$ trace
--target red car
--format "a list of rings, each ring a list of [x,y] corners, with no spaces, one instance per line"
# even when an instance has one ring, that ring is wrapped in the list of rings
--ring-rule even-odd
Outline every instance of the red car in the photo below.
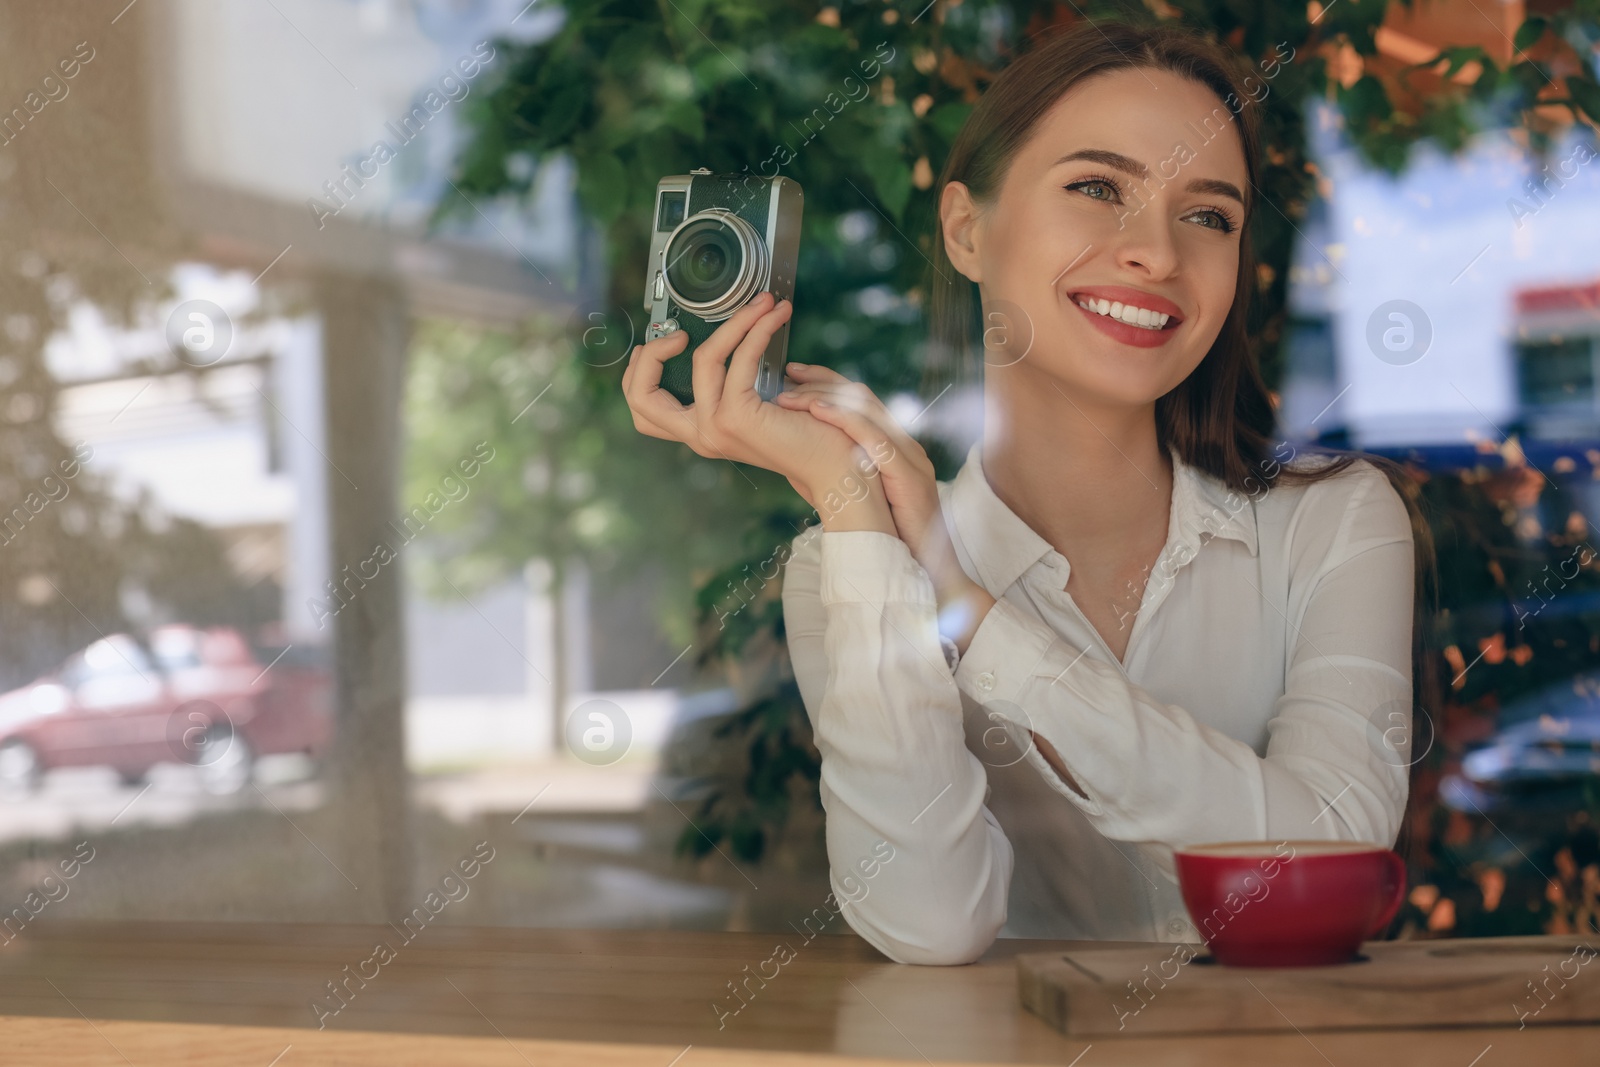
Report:
[[[110,765],[129,784],[138,783],[156,763],[185,762],[198,766],[204,788],[216,794],[234,793],[248,784],[258,755],[298,752],[320,759],[331,737],[331,687],[328,672],[298,656],[263,665],[236,629],[170,625],[157,628],[144,643],[125,633],[105,637],[72,656],[58,671],[0,697],[0,789],[31,791],[45,771],[56,767]]]

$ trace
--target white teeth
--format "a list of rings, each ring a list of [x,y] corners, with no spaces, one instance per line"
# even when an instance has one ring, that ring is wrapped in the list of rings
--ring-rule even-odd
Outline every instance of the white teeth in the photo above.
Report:
[[[1143,328],[1157,330],[1163,329],[1172,316],[1167,314],[1103,299],[1085,298],[1078,301],[1079,305],[1085,309],[1101,315],[1112,317],[1128,324]]]

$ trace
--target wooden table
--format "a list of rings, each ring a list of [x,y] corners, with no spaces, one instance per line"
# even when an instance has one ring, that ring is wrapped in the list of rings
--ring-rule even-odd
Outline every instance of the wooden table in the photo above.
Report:
[[[895,966],[856,937],[649,931],[576,931],[429,926],[408,943],[388,926],[51,922],[46,918],[0,947],[0,1065],[223,1065],[286,1067],[314,1064],[652,1067],[749,1064],[962,1062],[1145,1065],[1257,1064],[1359,1067],[1396,1063],[1427,1067],[1600,1063],[1600,1027],[1495,1026],[1479,1028],[1170,1038],[1120,1037],[1086,1043],[1057,1033],[1019,1007],[1013,957],[1022,952],[1071,950],[1081,942],[1001,941],[977,964],[956,969]],[[738,1014],[720,1017],[713,1003],[734,1006],[727,984],[764,968],[781,941],[794,953]],[[348,1004],[319,1021],[311,1003],[336,979],[348,979]],[[395,949],[392,960],[363,964],[381,939]],[[362,988],[350,973],[377,974]]]

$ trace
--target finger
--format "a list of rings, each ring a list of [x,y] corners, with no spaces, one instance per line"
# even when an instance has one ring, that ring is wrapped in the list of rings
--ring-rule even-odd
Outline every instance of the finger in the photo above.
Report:
[[[719,403],[724,387],[728,357],[740,340],[744,338],[751,328],[770,308],[774,299],[772,293],[763,291],[737,311],[696,348],[693,355],[692,386],[694,401],[701,420],[709,418]]]
[[[639,356],[640,346],[634,346],[630,353],[629,358],[624,370],[622,377],[622,387],[625,397],[628,395],[629,384],[634,368]]]
[[[627,392],[627,403],[636,425],[643,432],[643,426],[647,424],[668,433],[676,440],[687,440],[685,423],[692,424],[692,414],[669,392],[659,387],[660,373],[659,366],[650,355],[641,353]],[[673,428],[684,432],[672,433]]]
[[[637,368],[642,358],[643,345],[635,345],[631,351],[622,376],[622,387],[625,397],[631,398],[634,380],[640,374]]]
[[[785,390],[787,394],[804,398],[808,401],[819,398],[844,408],[884,421],[892,421],[882,404],[870,390],[859,384],[847,380],[840,382],[821,382],[804,384]],[[879,418],[876,412],[882,412],[883,418]]]
[[[628,392],[630,401],[659,388],[663,365],[665,361],[681,353],[687,343],[687,331],[679,330],[636,347],[624,378],[629,381]]]
[[[833,383],[802,386],[798,389],[812,406],[823,405],[815,414],[834,408],[852,413],[871,422],[883,436],[879,440],[881,450],[873,453],[874,460],[881,467],[902,456],[908,457],[914,466],[931,470],[931,462],[918,462],[926,459],[925,451],[898,422],[877,397],[866,387],[847,380],[841,384]],[[796,406],[793,401],[783,403],[786,408]]]
[[[668,421],[660,423],[635,412],[633,421],[636,430],[643,435],[686,444],[693,448],[699,436],[691,411],[681,410],[675,414],[668,414],[661,416]]]
[[[792,362],[787,362],[784,371],[797,381],[810,383],[815,382],[834,382],[841,383],[850,381],[844,375],[830,368],[823,366]]]
[[[666,431],[643,419],[635,418],[635,425],[637,431],[644,435],[659,439],[675,441],[680,440],[677,436]]]
[[[809,405],[812,398],[819,396],[827,397],[817,386],[797,385],[789,385],[774,397],[775,402],[798,408],[803,408]]]
[[[774,397],[774,401],[781,406],[794,410],[806,410],[814,399],[837,400],[844,406],[849,406],[843,399],[838,397],[835,388],[826,384],[807,384],[805,385],[790,385]]]
[[[845,398],[845,391],[855,383],[846,382],[798,382],[787,386],[780,395],[811,396],[821,396],[825,398],[838,398],[843,402]]]
[[[811,399],[810,412],[821,421],[837,427],[864,449],[876,464],[878,457],[892,448],[884,429],[874,420],[861,412],[840,406],[818,396]]]
[[[738,390],[740,395],[753,394],[761,362],[774,336],[792,316],[793,303],[784,299],[758,319],[736,349],[728,367],[725,391]]]
[[[676,426],[683,432],[675,434],[654,421],[629,403],[635,429],[642,434],[666,440],[682,441],[686,440],[685,434],[692,434],[692,413],[680,406],[671,424]]]
[[[624,395],[637,423],[641,420],[670,433],[672,427],[680,426],[687,416],[687,410],[672,394],[660,388],[663,362],[681,353],[688,337],[682,330],[677,332],[649,342],[637,349],[628,372]],[[674,434],[673,439],[683,440],[682,436]]]

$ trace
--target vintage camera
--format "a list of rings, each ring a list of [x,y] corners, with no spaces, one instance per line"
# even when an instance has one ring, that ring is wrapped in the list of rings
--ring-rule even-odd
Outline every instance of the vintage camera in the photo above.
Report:
[[[801,223],[803,192],[797,183],[787,178],[713,173],[700,167],[685,175],[664,176],[658,183],[644,304],[651,317],[645,340],[652,340],[681,329],[690,336],[685,350],[663,363],[661,386],[686,405],[692,403],[692,352],[726,319],[761,291],[770,290],[778,300],[793,298]],[[782,391],[790,322],[786,322],[771,338],[758,370],[756,390],[764,401]]]

